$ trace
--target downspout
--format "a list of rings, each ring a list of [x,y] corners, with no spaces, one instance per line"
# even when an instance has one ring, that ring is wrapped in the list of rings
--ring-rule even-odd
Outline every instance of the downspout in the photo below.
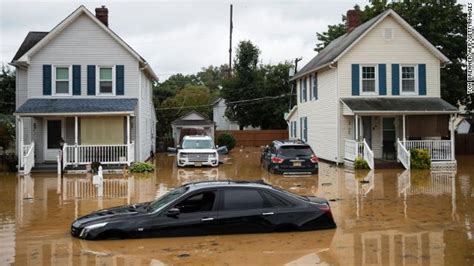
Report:
[[[338,77],[338,68],[335,66],[333,65],[337,62],[333,61],[329,64],[329,68],[332,69],[336,69],[336,82],[335,80],[336,88],[336,117],[337,115],[336,124],[337,139],[336,144],[336,166],[340,165],[339,164],[340,142],[340,115],[339,100],[339,96]]]

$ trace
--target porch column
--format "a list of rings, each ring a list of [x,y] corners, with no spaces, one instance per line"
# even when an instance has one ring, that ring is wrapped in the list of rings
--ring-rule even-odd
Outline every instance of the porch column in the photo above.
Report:
[[[403,132],[402,137],[403,135],[403,145],[406,145],[406,118],[405,114],[403,114],[402,119],[403,123],[402,121],[403,127],[402,125]]]
[[[75,140],[74,144],[75,146],[74,150],[75,154],[74,153],[75,159],[75,163],[77,167],[78,163],[78,118],[79,117],[75,116]]]
[[[455,139],[454,130],[454,116],[452,115],[450,115],[450,121],[449,119],[450,127],[449,125],[450,131],[451,149],[451,161],[454,161],[455,159],[455,144],[454,137]]]
[[[130,144],[130,115],[127,115],[127,127],[126,125],[127,131],[127,145]]]
[[[358,141],[359,139],[359,126],[358,115],[355,115],[355,140]]]
[[[19,139],[18,156],[18,162],[19,164],[18,169],[19,171],[23,163],[23,158],[24,140],[24,125],[23,118],[19,116],[17,122],[18,120],[18,135]]]

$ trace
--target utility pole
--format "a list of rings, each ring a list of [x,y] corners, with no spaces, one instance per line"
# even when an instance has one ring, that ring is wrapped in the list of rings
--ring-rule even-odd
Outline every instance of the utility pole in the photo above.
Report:
[[[233,24],[233,6],[231,3],[230,8],[230,24],[229,41],[229,77],[231,76],[232,72],[232,42]]]
[[[293,91],[296,87],[296,81],[294,81],[293,83],[292,81],[291,88],[289,103],[289,109],[290,111],[292,107],[292,103]],[[302,57],[298,58],[295,58],[295,61],[294,74],[296,74],[298,70],[297,68],[298,62],[302,60]]]

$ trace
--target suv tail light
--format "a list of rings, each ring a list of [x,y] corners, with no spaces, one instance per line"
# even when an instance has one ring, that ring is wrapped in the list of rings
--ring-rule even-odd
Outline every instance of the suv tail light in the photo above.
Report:
[[[280,164],[283,163],[284,159],[281,158],[276,156],[272,156],[271,159],[272,163]]]
[[[318,157],[316,155],[312,154],[310,159],[312,163],[318,163]]]

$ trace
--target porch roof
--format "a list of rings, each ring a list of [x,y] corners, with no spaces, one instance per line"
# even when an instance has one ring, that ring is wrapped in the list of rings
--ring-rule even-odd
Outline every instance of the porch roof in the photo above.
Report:
[[[47,115],[72,114],[83,114],[87,115],[108,113],[113,114],[132,114],[134,111],[138,101],[136,98],[32,98],[34,99],[29,99],[14,112],[21,116],[32,115],[30,116]]]
[[[457,108],[440,98],[432,97],[352,97],[350,98],[341,98],[341,101],[355,114],[382,114],[386,113],[395,114],[399,113],[402,114],[424,114],[428,113],[433,114],[452,114],[458,112]]]

